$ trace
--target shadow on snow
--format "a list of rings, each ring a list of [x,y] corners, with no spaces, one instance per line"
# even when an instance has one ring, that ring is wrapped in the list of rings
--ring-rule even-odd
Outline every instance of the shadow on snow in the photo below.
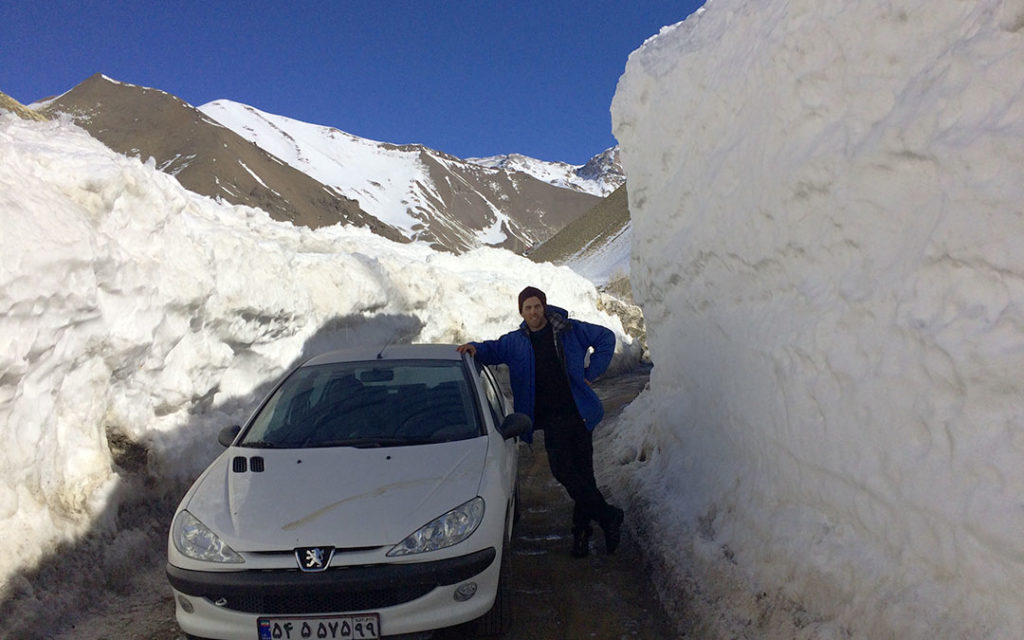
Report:
[[[261,382],[248,395],[230,398],[215,406],[210,401],[212,397],[194,399],[189,409],[190,419],[177,430],[199,434],[189,440],[201,446],[197,450],[183,453],[197,458],[182,461],[182,453],[153,446],[166,436],[150,433],[141,441],[133,441],[118,430],[106,427],[112,466],[118,477],[107,508],[94,516],[90,530],[75,541],[59,543],[36,566],[13,573],[0,590],[0,635],[6,640],[39,640],[66,629],[106,593],[129,594],[135,575],[165,563],[167,536],[174,510],[197,473],[174,472],[183,465],[201,470],[221,451],[215,440],[221,427],[242,423],[281,377]],[[407,315],[382,315],[371,317],[356,315],[333,318],[308,339],[291,367],[315,355],[335,349],[393,343],[408,343],[419,334],[424,324],[416,317]],[[245,356],[246,348],[242,348],[235,357]]]

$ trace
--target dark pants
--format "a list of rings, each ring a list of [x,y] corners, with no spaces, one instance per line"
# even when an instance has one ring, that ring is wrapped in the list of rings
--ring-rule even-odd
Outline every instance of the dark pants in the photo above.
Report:
[[[548,418],[543,421],[544,440],[551,471],[555,479],[563,485],[574,502],[573,523],[574,528],[590,529],[590,521],[595,521],[602,526],[616,517],[618,511],[607,503],[597,486],[594,476],[592,434],[578,415]]]

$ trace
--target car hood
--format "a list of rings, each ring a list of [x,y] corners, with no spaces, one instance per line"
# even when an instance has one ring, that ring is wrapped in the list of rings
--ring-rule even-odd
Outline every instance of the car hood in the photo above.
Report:
[[[477,496],[485,466],[488,438],[480,437],[468,440],[406,447],[366,448],[347,447],[279,450],[231,447],[215,461],[198,481],[185,507],[237,551],[278,551],[301,546],[370,547],[396,544],[423,525]],[[262,458],[262,471],[252,472],[254,459]],[[246,471],[235,470],[242,466],[238,458],[244,459]]]

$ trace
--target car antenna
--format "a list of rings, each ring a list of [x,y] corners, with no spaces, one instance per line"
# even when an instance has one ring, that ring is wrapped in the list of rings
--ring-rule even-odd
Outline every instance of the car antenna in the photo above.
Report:
[[[389,339],[386,344],[383,345],[381,349],[375,358],[379,360],[383,359],[384,351],[396,341],[399,332],[396,330]]]

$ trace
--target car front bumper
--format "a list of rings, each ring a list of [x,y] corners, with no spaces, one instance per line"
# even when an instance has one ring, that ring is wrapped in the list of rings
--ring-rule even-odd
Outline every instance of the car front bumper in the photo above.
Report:
[[[227,640],[257,638],[257,618],[272,615],[303,615],[371,612],[380,614],[382,632],[386,635],[402,634],[454,625],[480,617],[490,609],[496,592],[500,567],[496,548],[490,547],[465,556],[422,562],[333,567],[321,572],[308,573],[293,569],[210,572],[187,570],[168,564],[166,568],[168,579],[175,592],[177,619],[183,630],[190,634]],[[454,598],[455,588],[469,580],[477,584],[477,595],[461,603]]]

